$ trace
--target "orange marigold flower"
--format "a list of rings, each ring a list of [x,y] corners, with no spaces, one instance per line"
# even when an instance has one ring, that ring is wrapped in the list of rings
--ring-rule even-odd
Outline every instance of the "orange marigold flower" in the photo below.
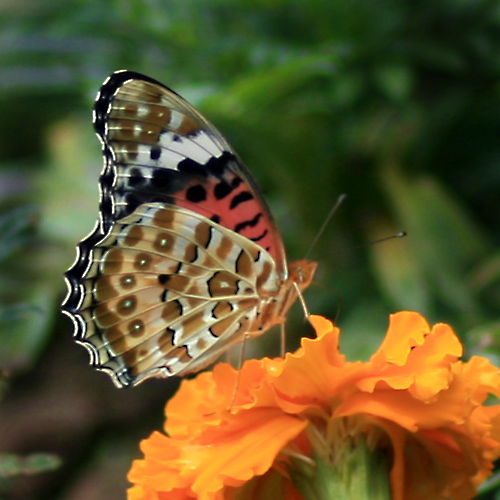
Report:
[[[389,467],[391,498],[395,500],[445,499],[466,500],[473,497],[477,486],[491,473],[493,461],[500,456],[500,405],[484,406],[488,395],[500,396],[500,370],[481,357],[474,357],[467,362],[459,361],[463,348],[449,325],[438,324],[431,327],[418,313],[402,312],[391,316],[388,332],[381,346],[368,362],[348,362],[338,349],[339,330],[326,319],[316,316],[310,318],[317,334],[315,339],[303,338],[300,350],[281,359],[252,360],[245,363],[239,373],[227,364],[217,364],[212,372],[202,373],[192,380],[183,381],[177,394],[166,406],[165,434],[157,432],[140,444],[145,458],[133,463],[128,479],[135,485],[128,492],[128,500],[213,500],[269,498],[304,499],[298,478],[306,470],[338,469],[355,446],[366,446],[370,453],[385,456]]]

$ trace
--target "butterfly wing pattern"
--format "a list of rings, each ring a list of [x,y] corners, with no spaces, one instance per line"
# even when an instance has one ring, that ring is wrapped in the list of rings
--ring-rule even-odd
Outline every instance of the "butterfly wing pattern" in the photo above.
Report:
[[[65,275],[69,290],[62,309],[74,322],[76,341],[88,348],[93,366],[109,373],[118,387],[134,385],[149,377],[168,377],[193,373],[212,363],[230,346],[243,340],[246,335],[255,336],[284,321],[287,311],[302,290],[310,284],[316,267],[313,261],[301,261],[288,266],[281,238],[268,208],[254,180],[221,134],[193,107],[173,91],[151,78],[129,71],[118,71],[105,81],[97,97],[94,110],[94,126],[104,148],[105,165],[100,178],[100,215],[94,231],[78,245],[76,261]]]

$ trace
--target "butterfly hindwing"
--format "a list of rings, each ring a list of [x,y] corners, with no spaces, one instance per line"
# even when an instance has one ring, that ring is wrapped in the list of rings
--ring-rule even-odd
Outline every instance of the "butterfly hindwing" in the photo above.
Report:
[[[193,212],[179,207],[154,203],[143,205],[114,225],[109,234],[98,243],[92,253],[92,264],[82,278],[85,298],[79,313],[88,326],[79,338],[99,361],[99,367],[114,372],[120,385],[135,384],[144,372],[151,376],[163,371],[165,376],[186,374],[211,362],[234,338],[238,339],[255,320],[260,295],[276,293],[279,280],[271,255],[256,244]],[[193,361],[202,356],[206,360],[202,363]]]

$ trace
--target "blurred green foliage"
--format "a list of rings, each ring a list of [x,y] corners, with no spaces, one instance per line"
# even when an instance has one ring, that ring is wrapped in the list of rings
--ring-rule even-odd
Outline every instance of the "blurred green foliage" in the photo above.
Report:
[[[10,477],[20,475],[30,475],[50,470],[57,469],[61,464],[59,458],[48,454],[43,454],[39,453],[24,457],[19,457],[18,455],[6,454],[0,454],[0,478]]]
[[[0,232],[0,367],[11,375],[13,384],[36,377],[45,352],[72,331],[69,322],[59,320],[58,305],[64,293],[62,274],[75,257],[75,243],[91,230],[97,217],[97,180],[102,163],[99,146],[91,128],[91,107],[100,84],[112,71],[125,68],[145,73],[169,85],[200,109],[226,135],[261,185],[281,228],[290,259],[302,258],[324,217],[341,193],[349,194],[311,256],[321,264],[316,280],[334,293],[313,286],[306,294],[309,310],[334,318],[339,313],[343,349],[351,359],[369,357],[381,340],[391,312],[404,309],[418,310],[431,322],[448,321],[464,341],[467,356],[481,354],[500,361],[500,139],[500,2],[491,0],[396,1],[288,0],[110,0],[4,0],[0,6]],[[303,329],[301,309],[296,310],[288,328],[292,349]],[[45,485],[37,498],[69,498],[67,482],[64,489]],[[404,229],[409,237],[372,245],[369,243]],[[494,487],[480,498],[500,498]]]

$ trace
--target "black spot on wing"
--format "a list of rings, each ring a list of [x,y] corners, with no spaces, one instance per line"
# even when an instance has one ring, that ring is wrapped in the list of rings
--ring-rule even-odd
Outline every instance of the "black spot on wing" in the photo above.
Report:
[[[266,228],[263,233],[259,236],[258,237],[250,238],[252,241],[257,242],[261,240],[268,234],[268,230]],[[270,251],[270,247],[266,248],[267,251]]]
[[[236,208],[240,204],[253,199],[255,197],[248,191],[243,191],[239,193],[231,200],[230,208],[232,209]]]
[[[175,182],[176,172],[171,170],[162,168],[154,169],[151,181],[151,187],[161,190],[168,190],[172,185]]]
[[[161,147],[159,146],[153,146],[150,151],[150,156],[151,160],[155,161],[159,159],[161,157],[162,151]]]
[[[243,181],[240,177],[233,177],[235,178],[231,181],[231,185],[233,189],[237,188]]]
[[[213,175],[219,178],[223,175],[228,168],[230,163],[236,160],[235,155],[225,150],[220,157],[212,157],[204,164],[199,163],[191,158],[186,158],[178,163],[177,167],[178,171],[191,176],[197,176],[201,178],[205,178],[209,175]]]
[[[164,285],[169,281],[170,277],[170,275],[165,274],[161,274],[159,275],[158,276],[158,282],[163,285]]]
[[[179,162],[177,166],[178,171],[189,176],[195,176],[203,178],[207,177],[208,173],[204,164],[201,164],[190,158],[186,158]]]
[[[206,167],[211,174],[218,177],[222,176],[228,167],[228,164],[236,160],[235,155],[227,151],[224,151],[220,157],[213,157],[206,163]]]
[[[157,203],[174,204],[174,199],[158,190],[153,190],[148,183],[144,188],[142,188],[131,190],[130,188],[124,191],[119,189],[115,193],[116,198],[120,200],[115,206],[114,220],[118,220],[130,214],[140,206],[145,203]]]
[[[231,193],[233,189],[230,184],[225,181],[221,181],[215,186],[214,190],[214,194],[215,198],[219,200],[224,198]]]
[[[234,231],[239,233],[248,227],[255,227],[258,223],[261,217],[262,217],[262,213],[258,213],[253,219],[241,222],[235,226]]]
[[[136,188],[144,184],[145,183],[145,179],[140,169],[136,168],[131,168],[129,173],[128,184],[131,188]]]
[[[241,178],[236,176],[232,179],[230,183],[225,180],[220,181],[214,188],[214,196],[219,200],[224,198],[232,192],[243,182]]]
[[[197,185],[191,186],[187,189],[186,194],[186,199],[191,202],[198,203],[206,200],[207,198],[207,194],[206,190],[202,185],[198,184]]]

